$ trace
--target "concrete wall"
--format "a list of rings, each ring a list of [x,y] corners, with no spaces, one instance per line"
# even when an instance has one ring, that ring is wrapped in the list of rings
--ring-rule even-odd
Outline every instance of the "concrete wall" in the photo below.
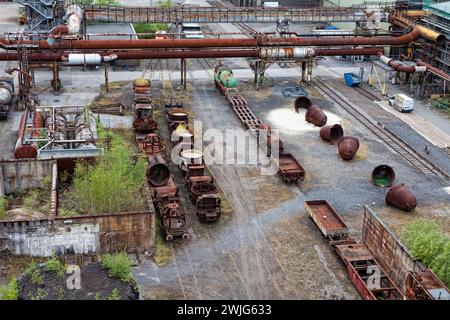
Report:
[[[155,213],[149,212],[96,215],[69,217],[58,217],[41,220],[17,221],[0,221],[0,251],[8,251],[14,255],[50,256],[54,253],[60,253],[67,254],[71,253],[78,254],[104,253],[122,251],[141,253],[147,252],[152,254],[154,250],[155,222]]]
[[[4,160],[0,161],[0,196],[17,192],[33,187],[42,187],[44,177],[52,175],[52,166],[55,160],[36,160]]]
[[[377,216],[375,212],[366,206],[365,209],[363,223],[362,236],[363,242],[381,266],[396,285],[405,293],[405,281],[407,276],[410,271],[420,271],[420,265],[412,256],[397,238]]]

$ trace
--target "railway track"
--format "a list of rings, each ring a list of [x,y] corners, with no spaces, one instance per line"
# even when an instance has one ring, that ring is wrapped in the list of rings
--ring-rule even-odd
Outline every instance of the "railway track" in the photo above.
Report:
[[[358,86],[353,88],[362,95],[372,101],[382,101],[383,99],[372,93],[364,88]]]
[[[387,145],[395,151],[409,163],[416,168],[425,174],[431,176],[436,176],[448,181],[450,180],[450,176],[431,161],[423,157],[404,141],[376,123],[366,115],[361,112],[358,108],[341,95],[334,89],[316,77],[314,77],[314,84],[319,92],[320,92],[336,103],[345,110],[380,139]]]

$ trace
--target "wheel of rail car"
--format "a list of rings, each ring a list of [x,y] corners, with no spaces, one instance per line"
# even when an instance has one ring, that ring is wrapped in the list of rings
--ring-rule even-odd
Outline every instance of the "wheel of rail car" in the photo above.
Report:
[[[166,236],[166,241],[172,241],[173,240],[173,236],[169,234],[167,235]]]
[[[190,235],[186,233],[185,234],[184,233],[182,237],[184,240],[188,240],[190,237]]]

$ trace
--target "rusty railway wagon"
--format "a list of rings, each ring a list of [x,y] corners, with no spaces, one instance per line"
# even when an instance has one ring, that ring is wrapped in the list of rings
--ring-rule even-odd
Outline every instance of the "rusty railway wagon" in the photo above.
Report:
[[[233,75],[231,68],[222,64],[215,66],[214,75],[214,84],[221,94],[224,95],[229,105],[235,113],[241,122],[247,129],[256,131],[258,136],[263,129],[267,136],[267,156],[272,156],[271,150],[272,140],[270,126],[262,123],[250,109],[246,100],[239,92],[237,79]],[[273,157],[274,161],[278,167],[278,173],[282,180],[287,183],[303,181],[305,176],[305,171],[295,157],[290,153],[283,151],[283,142],[278,139],[279,151],[279,158]]]
[[[360,244],[351,238],[349,234],[348,228],[334,208],[325,200],[313,200],[309,201],[305,201],[304,206],[307,212],[327,241],[335,250],[347,269],[350,279],[364,300],[390,300],[405,299],[400,291],[380,266],[364,244]]]
[[[407,277],[405,282],[406,292],[406,297],[411,300],[450,300],[450,293],[448,289],[436,276],[431,270],[424,268],[424,270],[419,272],[410,272]]]
[[[151,92],[151,84],[149,80],[141,78],[137,78],[133,83],[133,109],[135,113],[133,123],[133,127],[136,134],[146,134],[153,133],[157,130],[158,126],[156,122],[153,117],[153,112]]]

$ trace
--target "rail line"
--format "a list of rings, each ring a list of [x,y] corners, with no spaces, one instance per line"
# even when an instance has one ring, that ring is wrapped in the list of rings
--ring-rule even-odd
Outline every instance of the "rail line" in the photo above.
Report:
[[[380,139],[387,145],[395,151],[413,166],[422,172],[427,175],[433,175],[448,181],[450,177],[447,173],[440,168],[431,161],[423,157],[404,141],[376,123],[371,119],[358,110],[358,108],[324,82],[314,76],[314,84],[319,91],[336,103],[345,110]]]
[[[366,89],[358,86],[354,87],[354,88],[357,92],[361,94],[368,99],[372,101],[380,101],[384,100]]]

